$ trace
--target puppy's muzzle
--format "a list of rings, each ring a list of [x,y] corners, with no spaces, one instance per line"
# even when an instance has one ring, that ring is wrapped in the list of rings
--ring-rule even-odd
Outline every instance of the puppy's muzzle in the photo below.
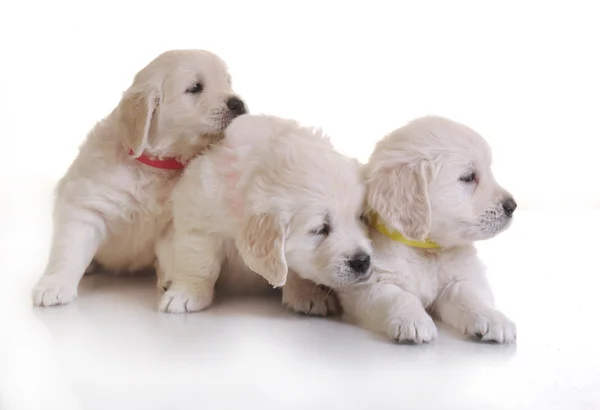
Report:
[[[358,281],[366,280],[369,276],[371,272],[371,256],[363,251],[359,251],[346,261],[347,265],[355,276]]]

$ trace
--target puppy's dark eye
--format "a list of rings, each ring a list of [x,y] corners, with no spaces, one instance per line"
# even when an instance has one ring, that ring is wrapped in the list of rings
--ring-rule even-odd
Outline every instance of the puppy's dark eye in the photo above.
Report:
[[[312,232],[314,235],[323,236],[327,236],[329,235],[331,231],[331,227],[330,224],[326,223],[324,223],[321,227],[312,231]]]
[[[202,92],[203,88],[203,86],[201,83],[197,83],[192,87],[187,89],[186,92],[194,94]]]
[[[468,183],[476,181],[477,177],[476,173],[474,172],[472,172],[468,174],[460,177],[460,180],[463,182]]]

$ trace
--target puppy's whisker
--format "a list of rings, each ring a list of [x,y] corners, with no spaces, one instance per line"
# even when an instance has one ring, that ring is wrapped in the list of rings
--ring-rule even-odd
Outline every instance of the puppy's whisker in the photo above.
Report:
[[[332,289],[330,288],[328,288],[328,290],[323,300],[327,300],[329,296],[331,293]]]

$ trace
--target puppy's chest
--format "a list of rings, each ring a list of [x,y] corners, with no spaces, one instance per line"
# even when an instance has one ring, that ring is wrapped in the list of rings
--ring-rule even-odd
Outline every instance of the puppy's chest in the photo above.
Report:
[[[161,174],[135,178],[129,186],[124,191],[123,201],[117,204],[120,209],[118,216],[114,222],[118,225],[124,224],[129,226],[132,233],[139,232],[144,236],[150,231],[160,229],[168,222],[171,213],[169,199],[173,188],[179,176],[167,174],[163,175],[159,175]]]
[[[436,300],[441,278],[440,272],[441,273],[437,258],[431,258],[434,260],[421,260],[420,263],[413,263],[414,269],[413,280],[411,284],[412,289],[410,291],[417,296],[418,296],[424,306],[429,306]]]
[[[380,272],[378,275],[381,281],[398,285],[404,290],[412,294],[420,300],[424,307],[428,307],[435,301],[441,289],[445,286],[449,279],[449,274],[452,270],[443,254],[425,254],[409,252],[399,252],[401,253],[383,255],[379,257],[378,265]]]

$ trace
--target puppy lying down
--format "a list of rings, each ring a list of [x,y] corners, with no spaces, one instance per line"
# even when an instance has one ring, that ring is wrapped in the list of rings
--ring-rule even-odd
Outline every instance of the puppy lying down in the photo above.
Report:
[[[160,311],[174,313],[200,311],[212,304],[216,286],[241,286],[252,289],[283,285],[283,302],[294,309],[308,313],[325,314],[334,308],[327,297],[327,290],[314,283],[332,287],[342,287],[367,279],[371,272],[371,245],[362,218],[365,191],[358,162],[335,151],[329,141],[318,131],[299,126],[295,121],[268,116],[243,115],[232,122],[225,132],[225,138],[204,155],[191,161],[172,193],[173,224],[157,245],[159,285],[166,290],[160,303]]]
[[[378,143],[366,167],[367,199],[372,227],[371,234],[373,245],[373,274],[367,282],[336,289],[346,315],[365,327],[382,332],[399,341],[417,343],[433,341],[437,336],[436,326],[426,310],[461,332],[483,340],[503,343],[516,341],[516,326],[502,313],[495,308],[491,291],[473,242],[493,237],[508,228],[517,205],[511,195],[497,183],[491,171],[491,155],[489,147],[480,135],[465,126],[440,117],[423,117],[393,132]]]

